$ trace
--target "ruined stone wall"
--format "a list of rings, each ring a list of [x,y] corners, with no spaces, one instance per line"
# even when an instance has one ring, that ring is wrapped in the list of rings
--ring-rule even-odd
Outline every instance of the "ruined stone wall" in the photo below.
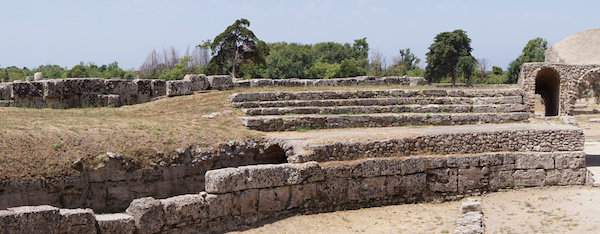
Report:
[[[60,209],[50,206],[18,207],[0,211],[0,228],[6,233],[56,233],[67,230],[88,233],[102,233],[215,232],[234,229],[248,225],[254,225],[300,213],[311,213],[369,206],[402,203],[406,202],[456,200],[468,195],[509,187],[582,184],[586,181],[585,153],[581,151],[570,152],[516,153],[507,152],[460,155],[368,159],[334,162],[245,166],[208,171],[206,175],[206,188],[204,192],[173,197],[164,199],[142,198],[133,201],[125,213],[115,214],[94,214],[90,209]]]
[[[277,86],[283,86],[287,87],[298,86],[366,86],[370,85],[374,86],[393,85],[408,85],[412,86],[429,84],[423,77],[410,77],[406,76],[398,77],[386,77],[360,76],[362,77],[325,79],[253,79],[245,80],[235,79],[234,82],[236,87],[254,87]]]
[[[534,113],[535,99],[535,82],[539,71],[543,69],[550,69],[558,74],[560,79],[559,98],[559,110],[558,115],[573,115],[573,110],[577,97],[581,90],[580,83],[581,85],[582,77],[589,71],[600,66],[600,65],[574,65],[550,63],[525,63],[522,67],[518,82],[524,91],[524,101],[529,112],[533,114]]]

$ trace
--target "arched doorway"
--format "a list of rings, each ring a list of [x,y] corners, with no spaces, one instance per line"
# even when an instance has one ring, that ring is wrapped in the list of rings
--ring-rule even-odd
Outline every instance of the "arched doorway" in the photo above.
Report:
[[[558,73],[554,69],[548,68],[543,68],[536,74],[535,85],[535,93],[540,94],[543,100],[545,107],[545,116],[557,116],[559,112],[559,106],[560,98],[559,100],[560,86],[560,78]]]

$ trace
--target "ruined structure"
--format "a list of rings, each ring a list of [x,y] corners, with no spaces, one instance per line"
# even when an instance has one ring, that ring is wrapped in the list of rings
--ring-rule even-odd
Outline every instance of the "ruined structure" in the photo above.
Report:
[[[592,29],[575,34],[551,46],[546,52],[546,61],[543,63],[527,63],[523,64],[519,78],[519,84],[523,89],[526,102],[527,108],[530,113],[534,113],[535,94],[540,94],[544,102],[546,116],[558,116],[573,115],[573,109],[577,98],[580,93],[589,89],[594,81],[600,79],[600,29]]]

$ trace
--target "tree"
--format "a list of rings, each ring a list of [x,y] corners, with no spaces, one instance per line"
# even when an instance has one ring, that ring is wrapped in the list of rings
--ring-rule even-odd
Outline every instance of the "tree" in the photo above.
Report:
[[[486,58],[479,58],[481,59],[477,59],[477,66],[479,73],[480,78],[480,82],[483,82],[483,80],[486,76],[487,75],[486,73],[489,66],[489,60]]]
[[[434,39],[434,43],[429,47],[429,51],[426,55],[427,64],[425,72],[425,78],[430,82],[437,82],[450,75],[453,87],[455,85],[457,72],[459,69],[464,72],[470,61],[474,61],[471,55],[472,49],[470,45],[471,40],[467,35],[465,31],[459,29],[452,32],[443,32],[437,35]]]
[[[81,64],[75,66],[70,70],[67,73],[67,78],[80,78],[89,77],[88,73],[83,64],[83,62],[79,63]]]
[[[261,43],[252,31],[246,28],[250,26],[250,22],[246,19],[243,18],[238,20],[233,24],[227,27],[225,31],[214,38],[213,42],[210,45],[213,57],[209,62],[206,73],[213,74],[219,74],[226,70],[230,73],[232,77],[236,77],[240,64],[253,62],[258,65],[262,65],[266,66],[265,58],[265,54],[268,54],[268,48],[264,42]],[[257,51],[257,46],[262,49]]]
[[[307,71],[311,64],[313,59],[310,52],[311,45],[303,45],[294,43],[288,44],[284,42],[279,43],[270,44],[270,53],[267,59],[267,67],[265,73],[266,77],[275,78],[307,78]]]
[[[386,59],[382,52],[377,49],[375,49],[371,51],[370,61],[371,59],[371,67],[374,71],[375,76],[381,76],[382,72],[386,67],[385,61]]]
[[[492,69],[492,74],[495,75],[502,75],[503,71],[502,68],[495,66],[493,66]]]
[[[510,63],[507,72],[507,76],[506,83],[516,83],[521,70],[522,63],[535,62],[545,62],[545,52],[547,48],[547,41],[542,38],[538,37],[529,41],[522,51],[522,54]]]

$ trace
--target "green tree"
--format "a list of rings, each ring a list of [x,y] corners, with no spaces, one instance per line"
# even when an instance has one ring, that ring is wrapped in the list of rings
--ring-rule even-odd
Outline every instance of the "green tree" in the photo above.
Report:
[[[262,65],[266,66],[265,58],[263,56],[268,53],[268,48],[264,42],[261,43],[252,31],[246,28],[250,26],[250,22],[246,19],[243,18],[238,20],[233,24],[227,27],[225,31],[214,38],[214,40],[210,45],[213,57],[209,62],[206,73],[211,74],[221,74],[225,71],[228,71],[235,78],[238,72],[238,68],[242,62],[250,61],[256,63],[256,65]],[[265,45],[257,51],[257,44],[260,48],[261,44]]]
[[[420,59],[415,55],[411,52],[409,48],[405,48],[407,49],[400,49],[399,51],[400,55],[399,60],[397,65],[402,66],[408,71],[413,70],[414,70],[418,67],[416,66],[420,61]]]
[[[510,63],[507,72],[507,76],[506,83],[516,83],[518,79],[521,69],[522,63],[535,62],[545,62],[545,52],[547,48],[547,41],[542,38],[538,37],[529,41],[522,51],[522,54]]]
[[[497,66],[493,66],[492,69],[492,74],[495,75],[502,75],[503,71],[502,68],[501,68]]]
[[[437,35],[434,39],[434,43],[429,47],[429,51],[426,55],[427,64],[425,72],[425,78],[430,82],[439,82],[441,79],[450,75],[453,87],[455,85],[457,72],[459,69],[464,75],[469,62],[469,60],[475,60],[471,55],[472,49],[470,45],[471,40],[467,35],[465,31],[459,29],[452,32],[443,32]]]
[[[307,70],[310,66],[313,59],[310,53],[311,45],[303,45],[294,43],[288,44],[284,42],[279,43],[270,44],[270,53],[266,60],[267,66],[264,76],[272,78],[307,78]]]
[[[80,78],[89,77],[88,71],[87,71],[82,62],[78,65],[75,66],[70,70],[66,73],[67,78]]]

